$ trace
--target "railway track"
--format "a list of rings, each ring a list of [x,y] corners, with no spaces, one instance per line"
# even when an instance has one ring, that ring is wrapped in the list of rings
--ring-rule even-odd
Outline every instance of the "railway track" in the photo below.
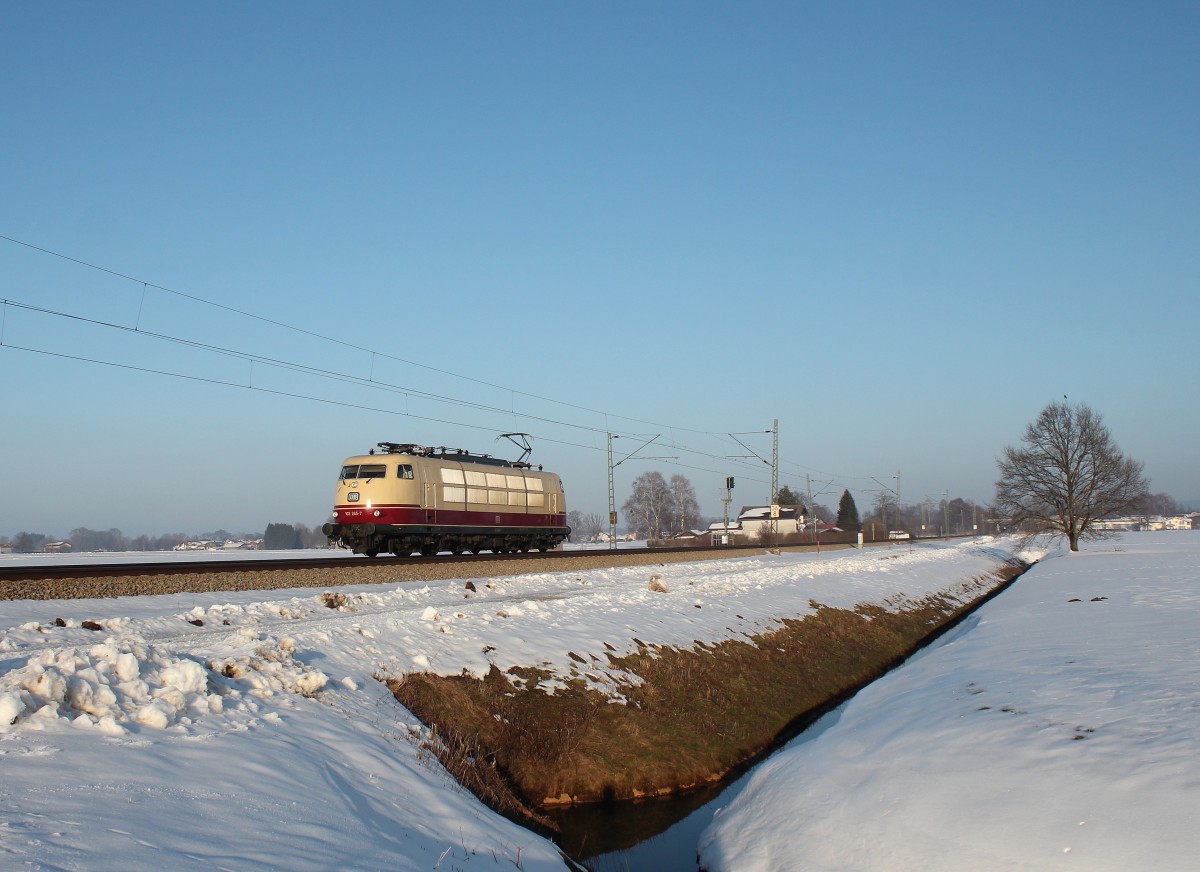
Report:
[[[637,549],[420,557],[361,558],[339,557],[236,560],[198,560],[157,562],[21,565],[0,567],[0,600],[104,598],[142,595],[383,583],[580,570],[633,565],[645,565],[725,558],[763,552],[762,545],[737,546]]]

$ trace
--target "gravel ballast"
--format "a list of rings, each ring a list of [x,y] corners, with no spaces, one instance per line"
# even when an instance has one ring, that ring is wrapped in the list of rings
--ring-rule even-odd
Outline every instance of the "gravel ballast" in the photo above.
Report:
[[[743,557],[750,551],[680,551],[658,552],[639,549],[580,553],[565,559],[560,555],[501,560],[444,558],[418,562],[332,559],[328,567],[287,567],[287,561],[276,561],[260,570],[231,572],[215,562],[208,568],[198,561],[194,572],[154,571],[97,577],[39,578],[33,570],[24,578],[0,578],[0,600],[48,600],[177,594],[175,593],[275,589],[363,584],[381,584],[553,572],[570,572],[621,566],[650,565]]]

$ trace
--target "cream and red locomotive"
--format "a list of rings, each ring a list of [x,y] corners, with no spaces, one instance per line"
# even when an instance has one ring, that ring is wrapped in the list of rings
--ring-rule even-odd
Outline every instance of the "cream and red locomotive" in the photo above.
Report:
[[[535,469],[528,463],[472,454],[458,449],[430,448],[412,444],[382,442],[368,453],[345,459],[336,486],[332,520],[321,528],[331,543],[371,557],[388,551],[398,556],[487,551],[498,553],[552,549],[569,536],[562,483],[558,475]]]

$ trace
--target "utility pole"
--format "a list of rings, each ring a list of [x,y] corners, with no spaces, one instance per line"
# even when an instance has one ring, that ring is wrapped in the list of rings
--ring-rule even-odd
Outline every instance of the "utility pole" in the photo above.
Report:
[[[814,519],[813,521],[814,529],[815,531],[815,517],[813,509],[813,501],[811,479],[811,475],[806,473],[806,486],[807,508],[808,515]]]
[[[724,530],[724,538],[722,544],[727,545],[731,544],[729,534],[729,509],[732,499],[732,490],[734,487],[734,477],[728,476],[725,480],[724,498],[722,498],[723,508]]]
[[[772,471],[771,492],[769,496],[770,516],[768,529],[772,540],[772,544],[775,544],[777,531],[777,522],[779,511],[779,506],[777,502],[778,486],[778,419],[774,419],[772,431],[753,431],[754,433],[769,432],[773,433],[773,444],[771,465]],[[738,434],[728,433],[730,437],[740,445],[750,451],[752,455],[766,464],[766,460],[755,451],[738,438]],[[744,433],[740,435],[749,435]]]
[[[772,477],[771,494],[770,500],[772,507],[772,519],[771,523],[772,545],[778,544],[778,518],[779,512],[777,499],[779,490],[778,481],[778,419],[773,419]]]
[[[944,491],[943,508],[944,521],[943,536],[950,536],[949,524],[948,503],[948,490]]]
[[[773,423],[772,473],[772,487],[771,502],[775,502],[779,490],[778,481],[778,420],[774,418]]]
[[[896,485],[895,493],[897,502],[897,511],[896,528],[901,531],[905,526],[904,515],[901,503],[901,474],[899,469],[895,475]]]
[[[895,477],[897,482],[896,493],[898,514],[901,520],[903,517],[903,513],[901,505],[901,472],[898,470]]]
[[[818,529],[818,522],[815,515],[812,491],[811,475],[806,473],[806,482],[807,512],[812,524],[812,534],[816,547],[817,554],[820,555],[820,543]]]
[[[658,439],[661,434],[657,434],[644,442],[628,455],[615,463],[613,461],[612,440],[621,436],[607,433],[608,458],[608,483],[610,539],[610,549],[617,549],[615,534],[617,519],[617,514],[615,504],[614,468],[630,459],[641,450]],[[677,460],[679,457],[643,457],[638,459],[647,460]]]
[[[615,496],[613,467],[613,457],[612,446],[613,434],[607,433],[607,460],[608,482],[608,504],[610,535],[609,544],[610,550],[616,550],[616,531],[617,515],[615,504]]]

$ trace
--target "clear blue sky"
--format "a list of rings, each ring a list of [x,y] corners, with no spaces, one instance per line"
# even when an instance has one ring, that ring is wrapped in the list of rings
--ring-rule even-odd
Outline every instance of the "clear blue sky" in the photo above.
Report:
[[[495,434],[514,429],[535,434],[534,460],[563,474],[571,508],[606,512],[605,432],[619,432],[618,459],[654,433],[664,445],[616,468],[618,506],[640,472],[688,475],[706,512],[719,516],[723,476],[736,475],[735,506],[766,501],[770,470],[723,434],[780,428],[781,483],[802,490],[808,474],[829,505],[849,486],[862,508],[900,471],[902,500],[992,497],[996,457],[1048,401],[1067,396],[1100,409],[1123,450],[1146,463],[1153,490],[1200,501],[1196,346],[1200,313],[1200,5],[1192,2],[328,4],[281,2],[240,4],[82,3],[11,4],[0,32],[0,235],[110,270],[127,279],[0,239],[3,310],[0,536],[24,529],[64,535],[76,526],[143,532],[261,529],[271,521],[323,522],[341,458],[388,439],[509,454]],[[187,374],[200,382],[55,357],[22,348]],[[353,383],[270,366],[267,358],[348,375]],[[240,359],[153,338],[153,333],[244,352]],[[769,434],[738,437],[769,460]],[[123,330],[21,308],[23,304],[117,325]]]

